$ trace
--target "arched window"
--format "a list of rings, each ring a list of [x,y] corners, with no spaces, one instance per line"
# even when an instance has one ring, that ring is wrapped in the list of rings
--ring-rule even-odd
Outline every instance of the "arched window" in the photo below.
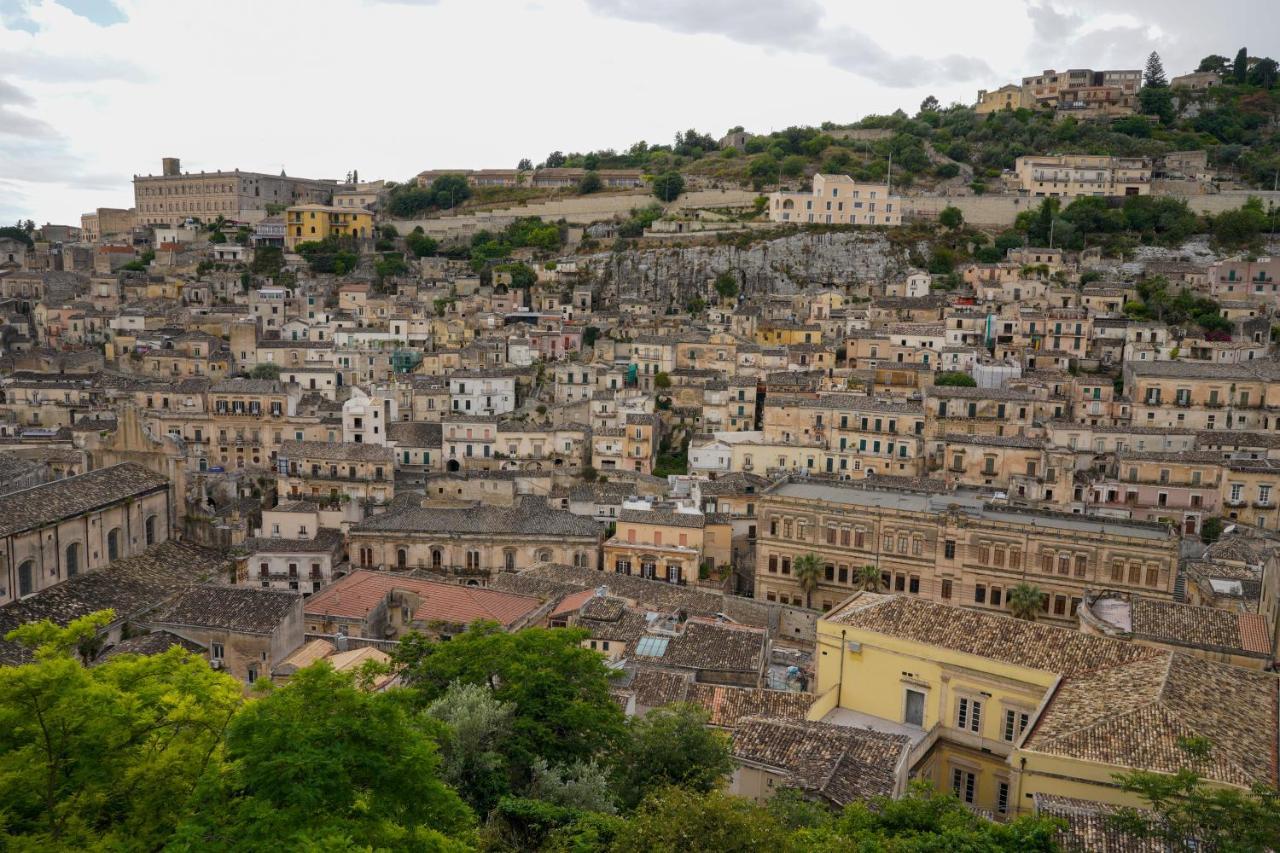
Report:
[[[552,559],[552,552],[548,549],[542,549],[537,552],[536,557],[537,560],[543,562],[550,562]]]
[[[574,553],[573,564],[575,567],[586,568],[588,567],[588,560],[585,552],[578,551]]]
[[[504,569],[508,571],[514,571],[516,567],[516,557],[514,549],[506,549],[503,553],[503,557]]]
[[[32,560],[26,560],[18,567],[18,589],[19,597],[24,597],[34,593],[34,564]]]
[[[156,544],[156,515],[151,515],[146,518],[144,525],[146,546],[150,546]]]
[[[69,578],[77,575],[80,567],[80,543],[71,543],[66,547],[65,554],[65,576]]]
[[[114,561],[120,558],[120,529],[117,527],[109,531],[107,538],[107,555],[109,561]]]
[[[442,550],[438,549],[432,549],[431,554],[431,565],[433,569],[438,569],[442,568],[443,560]]]
[[[405,548],[397,548],[396,555],[397,567],[404,570],[407,566],[407,552]]]

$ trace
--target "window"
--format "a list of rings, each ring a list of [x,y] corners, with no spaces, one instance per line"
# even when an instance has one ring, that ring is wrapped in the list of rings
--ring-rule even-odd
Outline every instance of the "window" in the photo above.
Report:
[[[975,603],[986,603],[986,586],[982,584],[975,585],[974,598]]]
[[[152,515],[147,517],[144,524],[145,534],[145,541],[147,546],[153,546],[156,542],[156,516]]]
[[[980,734],[981,728],[982,701],[967,697],[960,697],[957,704],[957,728]]]
[[[67,546],[65,553],[65,571],[68,578],[76,576],[79,571],[79,563],[80,547],[79,543],[72,543]]]
[[[974,804],[976,795],[976,773],[953,767],[952,780],[953,793],[967,804]]]
[[[956,543],[952,540],[946,540],[944,546],[944,552],[946,559],[955,559]]]
[[[1008,742],[1014,742],[1025,730],[1029,722],[1029,712],[1013,709],[1006,709],[1003,722],[1002,739]]]
[[[210,655],[212,660],[219,660],[223,659],[225,653],[223,643],[211,643],[211,650]]]
[[[1115,582],[1119,582],[1123,581],[1124,573],[1124,564],[1122,560],[1117,559],[1112,562],[1111,573],[1111,580]]]
[[[952,596],[952,581],[949,579],[945,579],[941,581],[941,597],[945,600],[950,600]]]
[[[923,728],[924,720],[925,694],[916,690],[908,689],[905,692],[904,724]]]
[[[107,542],[107,553],[109,562],[119,559],[120,555],[119,543],[120,537],[120,528],[114,528],[108,533]]]
[[[1087,555],[1078,554],[1075,557],[1074,573],[1075,577],[1080,578],[1086,577],[1087,571]]]
[[[1003,780],[998,780],[997,812],[1001,814],[1007,814],[1009,809],[1009,802],[1010,782]]]
[[[1053,562],[1054,558],[1052,552],[1046,552],[1042,554],[1042,571],[1051,574],[1053,571]]]
[[[1150,587],[1156,587],[1159,583],[1159,570],[1158,566],[1149,564],[1146,568],[1145,579],[1145,584]]]
[[[31,560],[26,560],[19,566],[18,573],[18,591],[20,597],[28,596],[34,592],[34,562]]]
[[[1070,571],[1070,554],[1063,553],[1058,556],[1058,575],[1068,575]]]

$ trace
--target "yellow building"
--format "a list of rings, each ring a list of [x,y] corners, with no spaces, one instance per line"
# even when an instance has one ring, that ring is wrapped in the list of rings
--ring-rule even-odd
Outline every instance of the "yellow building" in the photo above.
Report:
[[[974,807],[1005,816],[1031,810],[1036,794],[1067,796],[1116,805],[1142,806],[1140,798],[1117,787],[1113,775],[1138,770],[1171,774],[1190,761],[1176,745],[1183,737],[1204,737],[1211,743],[1209,757],[1199,769],[1207,784],[1238,788],[1276,784],[1278,678],[1274,674],[1252,671],[1175,652],[1003,616],[960,609],[905,596],[861,592],[850,597],[817,622],[815,701],[809,719],[910,735],[912,774]]]
[[[995,90],[979,90],[975,111],[978,115],[985,114],[1006,110],[1015,110],[1027,105],[1023,102],[1023,92],[1021,87],[1015,84],[1007,84]]]
[[[344,236],[359,239],[371,239],[374,235],[374,214],[368,210],[343,208],[317,204],[308,204],[289,207],[285,213],[286,234],[285,241],[286,249],[293,250],[301,243],[321,241],[331,236],[336,237]]]

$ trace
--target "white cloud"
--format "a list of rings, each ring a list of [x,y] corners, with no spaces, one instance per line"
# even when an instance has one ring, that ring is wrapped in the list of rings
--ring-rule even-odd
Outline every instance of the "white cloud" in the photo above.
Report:
[[[1210,52],[1233,53],[1244,34],[1280,32],[1275,0],[1261,0],[1242,18],[1188,3],[1147,0],[1062,0],[1054,4],[1065,23],[1018,0],[984,0],[982,11],[947,0],[917,0],[909,6],[816,0],[418,0],[219,0],[121,0],[88,8],[78,0],[0,0],[0,180],[0,217],[70,222],[94,206],[131,206],[133,173],[158,172],[161,156],[180,156],[187,170],[233,168],[332,178],[358,168],[362,176],[404,179],[427,167],[512,166],[523,156],[541,160],[547,152],[626,147],[640,139],[663,143],[688,126],[718,134],[734,124],[765,132],[795,124],[853,121],[869,113],[915,108],[926,95],[971,103],[974,93],[1050,65],[1095,65],[1099,55],[1139,68],[1156,37],[1170,75]]]

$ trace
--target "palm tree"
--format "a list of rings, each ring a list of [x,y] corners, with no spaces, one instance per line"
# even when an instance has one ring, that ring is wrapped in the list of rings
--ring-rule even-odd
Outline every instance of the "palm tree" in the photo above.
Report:
[[[1008,590],[1007,603],[1012,614],[1017,618],[1032,621],[1036,619],[1043,606],[1044,594],[1037,585],[1023,582],[1016,585]]]
[[[856,580],[864,591],[873,592],[878,592],[881,586],[882,578],[880,571],[873,565],[868,564],[859,569],[857,573]]]
[[[806,593],[806,608],[811,607],[810,597],[812,592],[818,587],[822,576],[822,565],[818,556],[812,551],[796,558],[793,567],[794,576],[801,589]]]

